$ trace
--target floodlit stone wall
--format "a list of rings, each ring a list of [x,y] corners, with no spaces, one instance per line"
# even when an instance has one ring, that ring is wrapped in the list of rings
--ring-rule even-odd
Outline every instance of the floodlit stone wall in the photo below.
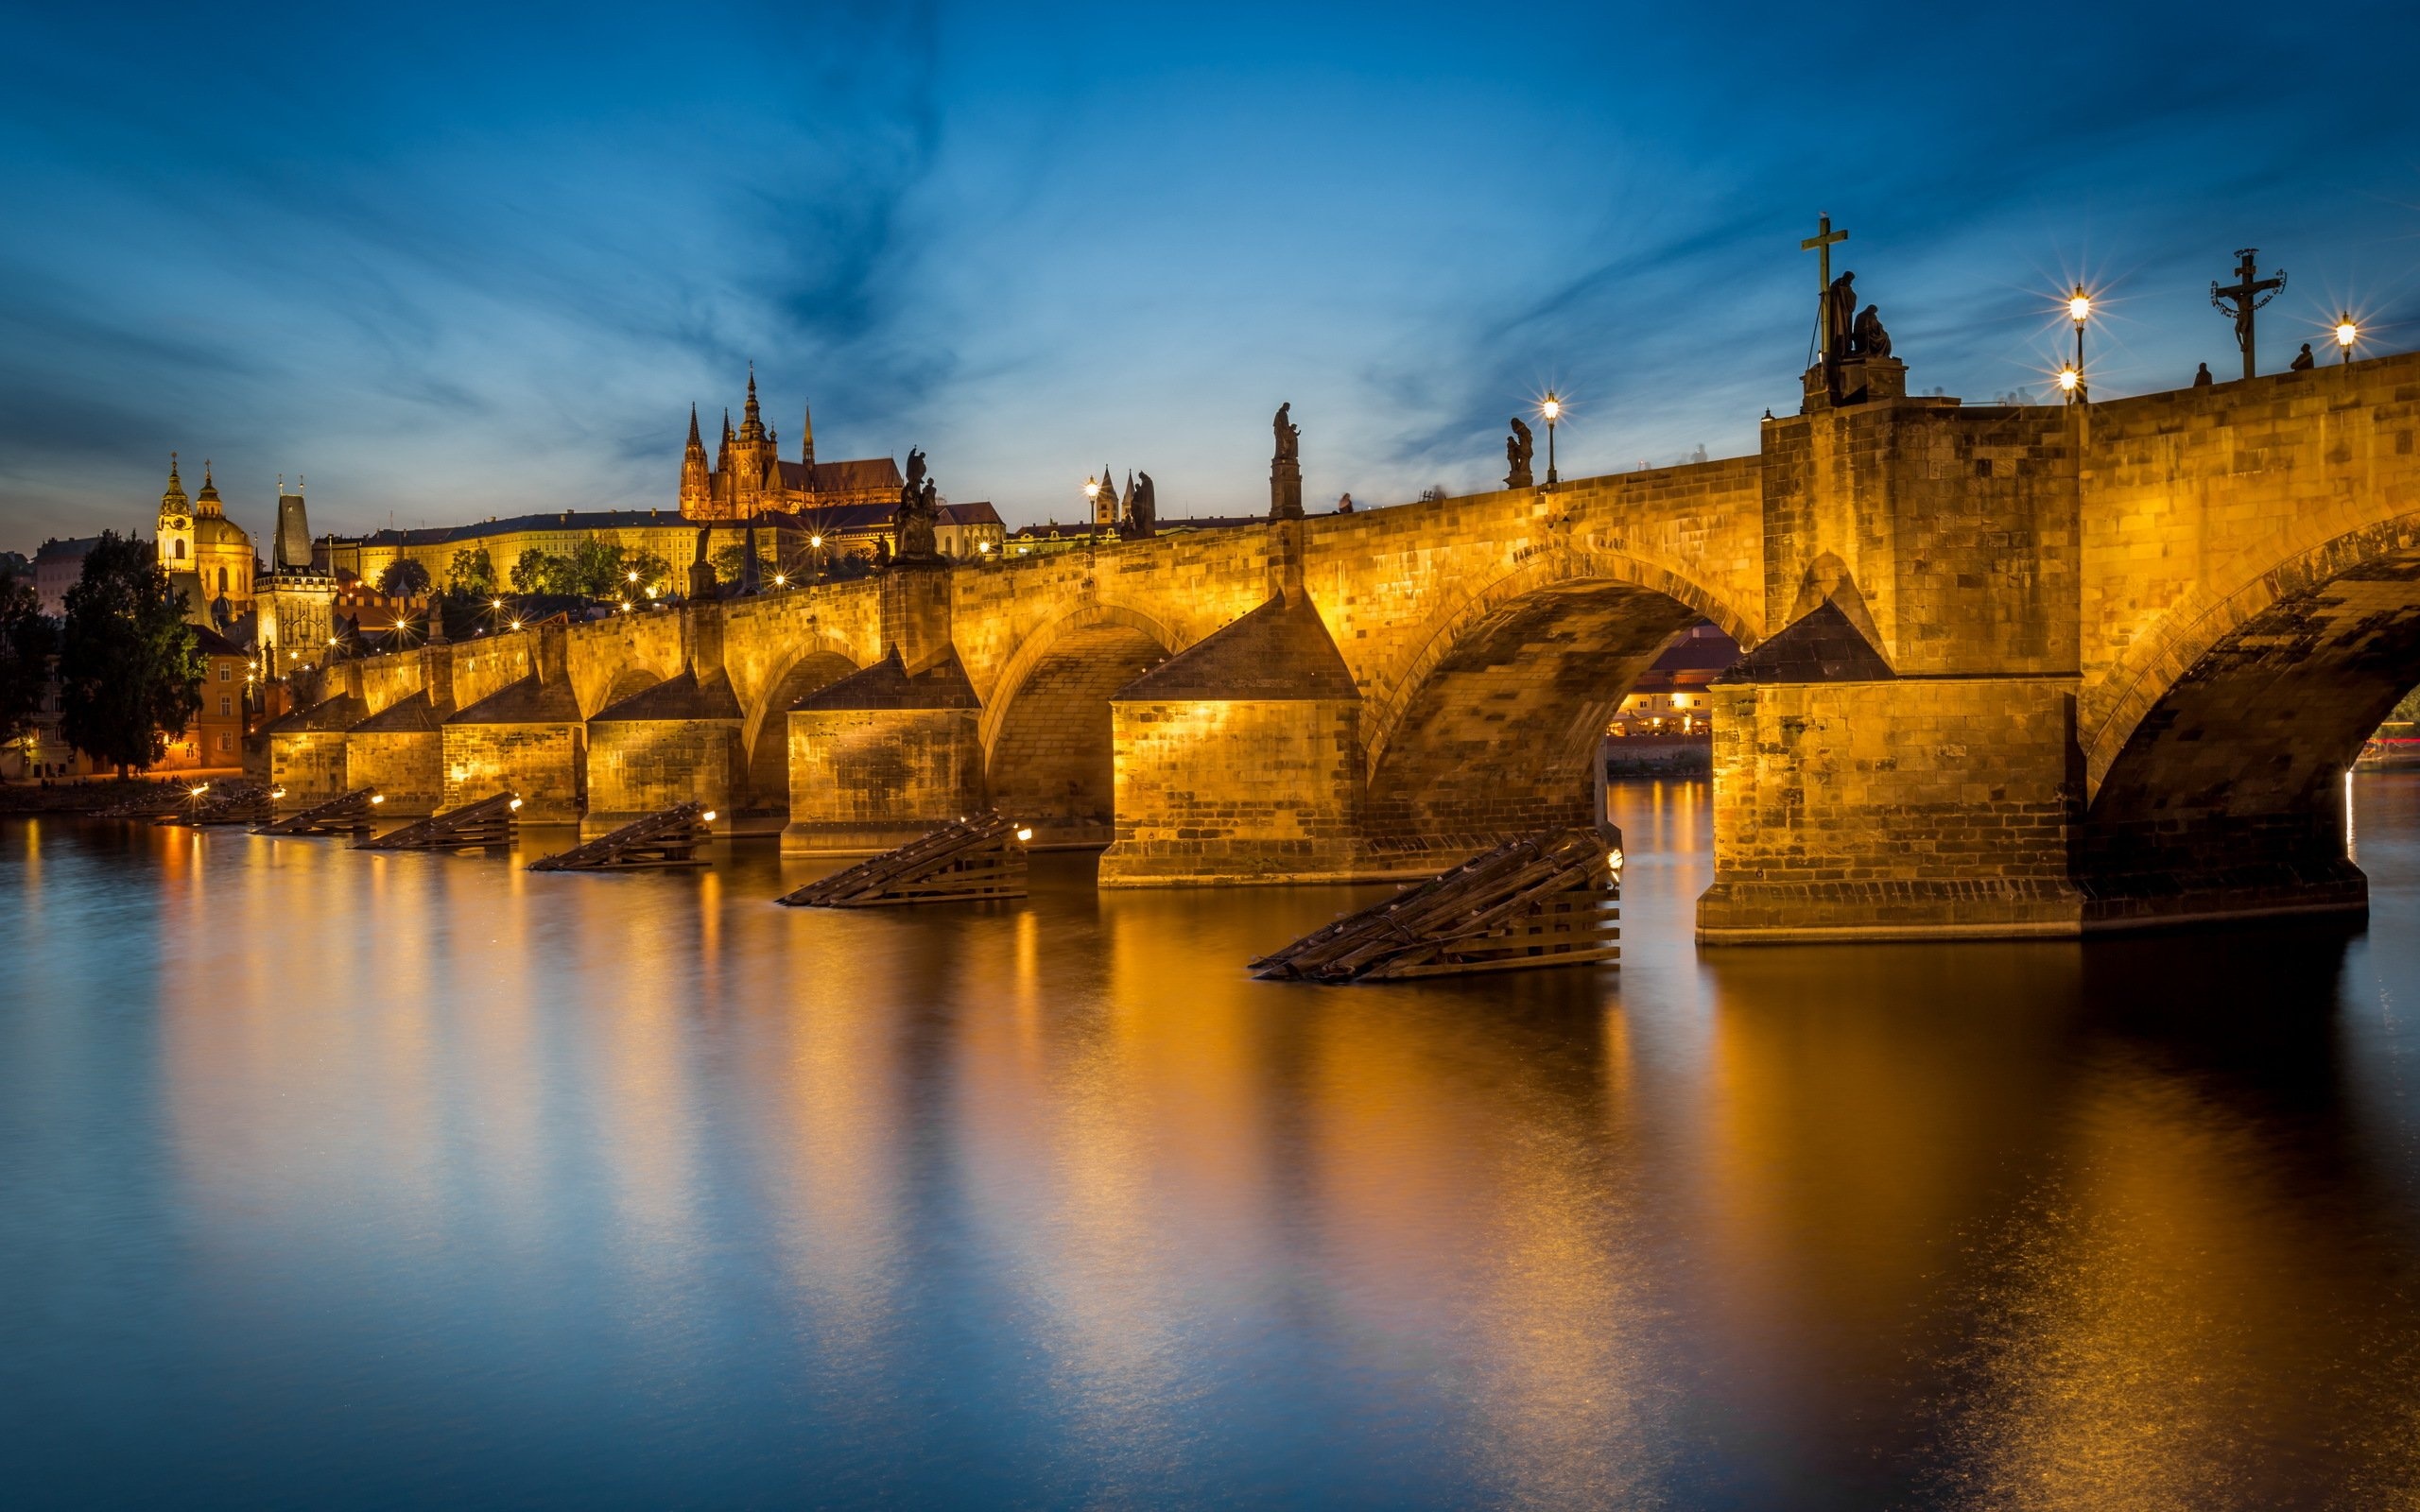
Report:
[[[984,808],[980,751],[975,709],[910,709],[798,710],[788,714],[791,782],[789,819],[781,843],[786,853],[846,855],[877,852]]]
[[[354,731],[346,738],[343,791],[371,788],[383,798],[375,812],[383,819],[425,817],[443,804],[445,790],[441,731],[430,730]]]
[[[443,782],[442,808],[451,809],[504,792],[515,793],[525,800],[519,817],[527,823],[578,823],[585,811],[584,727],[576,720],[497,724],[448,723],[442,730]]]
[[[1339,879],[1356,873],[1360,775],[1357,704],[1346,700],[1257,701],[1177,700],[1115,703],[1114,709],[1115,841],[1102,856],[1098,876],[1103,885],[1216,882],[1272,883]]]
[[[272,731],[268,739],[268,772],[271,788],[284,787],[285,796],[274,803],[279,814],[291,813],[347,792],[348,740],[342,730]]]
[[[736,796],[744,771],[740,744],[741,722],[735,719],[669,719],[662,720],[598,720],[588,725],[589,829],[605,829],[682,802],[697,801],[725,816],[737,811]]]

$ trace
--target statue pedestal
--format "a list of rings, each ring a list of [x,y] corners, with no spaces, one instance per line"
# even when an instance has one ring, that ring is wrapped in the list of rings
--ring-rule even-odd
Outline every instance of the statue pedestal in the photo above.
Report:
[[[1906,363],[1894,358],[1853,356],[1843,360],[1838,368],[1839,384],[1837,397],[1828,383],[1825,367],[1821,362],[1806,370],[1804,377],[1804,399],[1802,414],[1875,400],[1905,398],[1907,392]]]
[[[1271,477],[1272,519],[1300,519],[1304,517],[1301,471],[1299,461],[1289,456],[1273,460]]]

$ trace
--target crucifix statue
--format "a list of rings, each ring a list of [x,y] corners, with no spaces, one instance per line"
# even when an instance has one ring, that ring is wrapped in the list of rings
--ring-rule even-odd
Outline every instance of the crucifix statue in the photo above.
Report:
[[[1841,302],[1830,270],[1830,250],[1832,246],[1849,239],[1846,230],[1834,231],[1828,214],[1819,215],[1819,231],[1816,236],[1802,240],[1802,250],[1815,250],[1819,255],[1819,359],[1828,367],[1836,362],[1851,333],[1846,318],[1836,319],[1836,306]]]
[[[2255,311],[2268,303],[2285,286],[2287,274],[2282,270],[2265,281],[2256,275],[2256,249],[2239,249],[2238,283],[2223,288],[2214,280],[2210,290],[2213,306],[2233,318],[2246,379],[2256,376],[2255,339]]]

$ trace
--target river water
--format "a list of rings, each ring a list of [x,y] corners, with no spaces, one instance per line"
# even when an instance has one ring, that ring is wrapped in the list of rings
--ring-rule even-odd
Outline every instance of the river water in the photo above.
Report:
[[[1085,857],[1041,857],[1028,902],[852,914],[775,908],[765,900],[813,872],[747,847],[698,873],[533,876],[499,860],[357,853],[327,842],[48,820],[0,831],[0,1502],[9,1506],[1071,1506],[2375,1507],[2420,1501],[2420,776],[2377,774],[2356,783],[2358,856],[2375,884],[2368,926],[2262,926],[2079,944],[1694,949],[1689,904],[1709,875],[1708,794],[1698,784],[1618,786],[1629,848],[1622,967],[1348,990],[1253,983],[1242,963],[1376,892],[1369,888],[1095,893]]]

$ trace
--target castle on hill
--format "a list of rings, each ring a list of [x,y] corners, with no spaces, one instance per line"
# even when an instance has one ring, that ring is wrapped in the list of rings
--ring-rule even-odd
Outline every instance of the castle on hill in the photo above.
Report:
[[[678,509],[683,518],[700,521],[744,521],[765,513],[802,514],[854,506],[896,506],[904,478],[891,457],[821,462],[816,458],[811,408],[804,409],[799,460],[789,462],[779,457],[779,438],[763,421],[752,368],[740,426],[735,431],[726,409],[718,450],[710,467],[694,404],[681,472]]]

